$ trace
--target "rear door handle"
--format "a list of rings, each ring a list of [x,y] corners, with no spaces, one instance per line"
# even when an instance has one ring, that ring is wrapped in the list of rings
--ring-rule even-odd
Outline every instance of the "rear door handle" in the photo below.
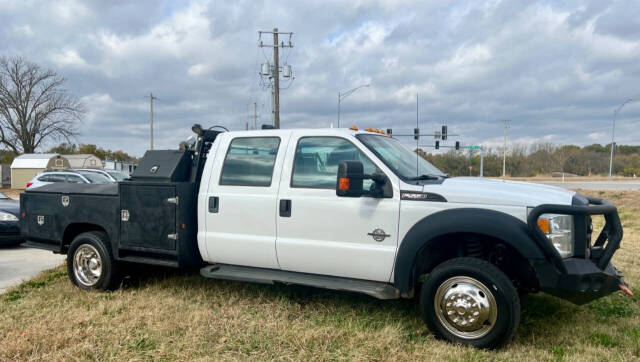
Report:
[[[291,200],[283,199],[281,199],[279,203],[279,213],[281,217],[290,217],[291,215]]]
[[[209,196],[208,207],[208,211],[211,213],[218,213],[219,209],[219,197],[215,196],[211,196],[210,198]]]

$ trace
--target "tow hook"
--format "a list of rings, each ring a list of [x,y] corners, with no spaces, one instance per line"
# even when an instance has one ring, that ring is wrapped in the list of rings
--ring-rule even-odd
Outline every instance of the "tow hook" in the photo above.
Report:
[[[633,293],[629,287],[626,283],[620,283],[619,285],[619,289],[627,295],[629,296],[633,296]]]
[[[622,292],[631,297],[633,296],[633,292],[631,290],[629,285],[624,279],[624,278],[623,274],[614,267],[615,272],[617,276],[619,283],[618,287]]]

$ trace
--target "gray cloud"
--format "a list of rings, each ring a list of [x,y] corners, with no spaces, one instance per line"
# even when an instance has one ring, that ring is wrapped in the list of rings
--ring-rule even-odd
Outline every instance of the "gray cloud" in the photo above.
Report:
[[[373,85],[350,96],[342,105],[342,125],[393,127],[395,132],[409,132],[415,125],[415,93],[420,92],[420,128],[431,132],[445,121],[464,143],[500,144],[502,135],[501,119],[512,119],[511,139],[524,143],[540,141],[582,144],[609,142],[612,110],[629,96],[640,96],[640,26],[638,16],[640,2],[558,2],[502,1],[481,2],[339,1],[323,2],[281,1],[187,2],[176,5],[170,1],[66,1],[54,2],[0,1],[0,55],[19,55],[66,75],[69,91],[84,99],[90,111],[78,140],[141,155],[148,145],[148,100],[144,98],[150,91],[161,99],[156,103],[156,146],[173,147],[188,134],[191,123],[218,124],[240,130],[249,119],[251,103],[258,102],[262,124],[269,121],[269,93],[258,84],[257,68],[264,59],[263,52],[257,48],[257,31],[274,28],[295,32],[293,50],[283,52],[282,58],[294,67],[295,82],[281,94],[282,127],[325,127],[336,119],[337,92],[365,83]],[[635,129],[640,116],[640,102],[627,105],[619,117],[617,142],[640,144],[640,134]]]

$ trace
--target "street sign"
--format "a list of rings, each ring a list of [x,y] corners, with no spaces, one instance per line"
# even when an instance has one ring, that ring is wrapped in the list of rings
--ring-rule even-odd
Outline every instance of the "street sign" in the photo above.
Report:
[[[478,145],[469,145],[464,147],[467,149],[472,150],[480,150],[482,147]]]

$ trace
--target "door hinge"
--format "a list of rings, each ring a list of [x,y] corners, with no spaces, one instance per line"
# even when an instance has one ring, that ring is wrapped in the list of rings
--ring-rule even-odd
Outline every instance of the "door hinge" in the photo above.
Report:
[[[172,203],[173,204],[178,205],[179,201],[179,198],[177,197],[172,197],[174,198],[169,198],[166,200],[168,203]]]
[[[178,234],[174,233],[175,234],[169,234],[168,233],[167,238],[174,240],[177,240],[178,238]]]

